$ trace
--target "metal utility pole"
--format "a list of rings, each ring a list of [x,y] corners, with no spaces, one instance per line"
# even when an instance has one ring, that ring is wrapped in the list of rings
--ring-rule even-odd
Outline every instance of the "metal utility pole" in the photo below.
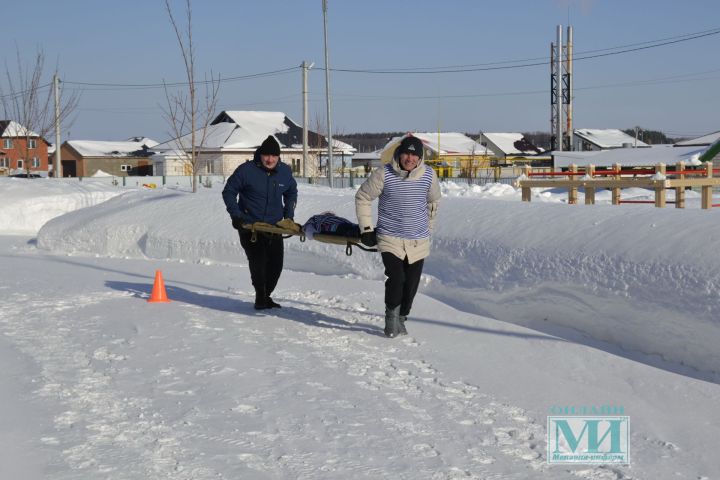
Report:
[[[53,163],[53,172],[54,178],[62,178],[61,150],[60,113],[59,81],[57,74],[53,75],[55,111],[55,153]]]
[[[551,151],[556,150],[558,140],[557,135],[557,129],[556,110],[555,106],[558,101],[557,96],[557,89],[556,84],[558,81],[555,71],[555,44],[551,41],[550,48],[550,97],[551,111],[550,120],[551,128],[550,147]]]
[[[306,61],[303,61],[302,66],[303,73],[302,76],[302,86],[303,108],[303,159],[302,166],[303,176],[309,177],[307,168],[308,148],[308,126],[309,122],[308,117],[308,82],[307,84],[308,70],[315,64],[313,63],[308,66]]]
[[[562,53],[563,49],[562,44],[562,26],[558,24],[557,29],[556,52],[555,63],[556,61],[555,71],[557,81],[556,82],[556,117],[557,125],[556,129],[557,147],[559,151],[563,151],[563,135],[562,112],[562,88],[561,75]]]
[[[326,100],[327,131],[328,145],[327,153],[328,155],[327,164],[329,184],[330,188],[334,188],[333,174],[332,170],[333,164],[332,143],[331,110],[330,89],[329,62],[327,32],[327,0],[322,0],[324,31],[324,45],[325,67]]]
[[[564,50],[565,54],[563,65],[564,71],[562,76],[563,94],[563,100],[565,120],[564,150],[572,150],[573,122],[573,112],[572,108],[573,96],[573,27],[568,25],[567,30],[566,46]]]

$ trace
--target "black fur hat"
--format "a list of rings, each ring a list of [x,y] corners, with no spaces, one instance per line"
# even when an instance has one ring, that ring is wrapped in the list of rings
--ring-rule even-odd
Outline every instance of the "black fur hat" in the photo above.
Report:
[[[408,153],[417,155],[421,160],[423,156],[423,145],[422,141],[418,138],[413,136],[406,136],[400,143],[396,150],[395,155],[398,159],[401,153]]]
[[[280,150],[280,146],[276,139],[271,135],[265,139],[261,145],[258,150],[259,154],[264,155],[269,155],[280,156],[281,151]]]

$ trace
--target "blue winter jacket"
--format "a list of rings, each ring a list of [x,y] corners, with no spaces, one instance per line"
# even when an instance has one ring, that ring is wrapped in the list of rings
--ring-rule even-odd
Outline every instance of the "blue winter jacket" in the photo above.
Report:
[[[297,200],[297,186],[290,167],[280,161],[273,170],[266,170],[261,162],[259,153],[256,151],[253,161],[242,163],[227,181],[222,193],[227,210],[231,217],[239,217],[243,223],[253,223],[258,221],[274,224],[285,218],[294,218],[294,211]]]

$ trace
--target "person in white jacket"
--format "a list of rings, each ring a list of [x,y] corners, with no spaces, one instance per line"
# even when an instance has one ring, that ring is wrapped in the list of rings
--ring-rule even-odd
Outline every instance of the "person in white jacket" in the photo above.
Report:
[[[418,288],[424,262],[430,251],[430,237],[434,224],[441,195],[438,180],[434,171],[422,162],[424,146],[421,140],[409,134],[400,143],[395,151],[391,162],[375,170],[359,189],[355,198],[357,216],[363,245],[376,246],[381,253],[387,279],[385,283],[385,335],[391,338],[408,333],[405,324]],[[376,229],[372,224],[372,202],[378,197],[378,221]]]

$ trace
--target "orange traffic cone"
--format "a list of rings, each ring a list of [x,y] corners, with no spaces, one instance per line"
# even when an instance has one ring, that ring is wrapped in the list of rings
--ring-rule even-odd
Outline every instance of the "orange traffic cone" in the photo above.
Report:
[[[151,295],[147,302],[152,303],[169,303],[170,301],[167,296],[161,271],[157,269],[155,276],[154,284]]]

